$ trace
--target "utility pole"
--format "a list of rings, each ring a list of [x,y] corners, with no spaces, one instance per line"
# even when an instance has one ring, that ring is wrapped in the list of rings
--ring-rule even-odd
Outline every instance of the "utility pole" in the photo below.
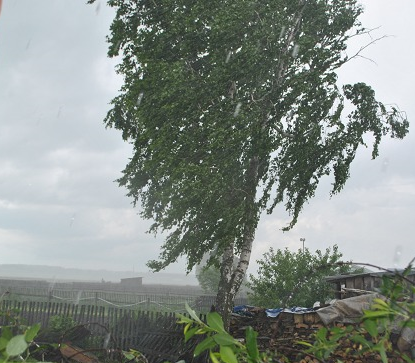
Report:
[[[302,250],[304,254],[304,248],[305,238],[300,238],[300,240],[302,243]]]

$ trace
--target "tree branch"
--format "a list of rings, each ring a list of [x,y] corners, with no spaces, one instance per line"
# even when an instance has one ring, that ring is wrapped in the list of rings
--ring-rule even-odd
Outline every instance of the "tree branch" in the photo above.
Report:
[[[391,37],[388,35],[384,35],[380,37],[373,40],[364,46],[360,47],[360,48],[353,56],[349,57],[345,60],[343,64],[347,63],[348,62],[353,59],[358,57],[366,59],[376,64],[377,64],[376,62],[369,58],[362,56],[360,53],[370,46],[374,44],[378,41],[383,39],[386,38]]]

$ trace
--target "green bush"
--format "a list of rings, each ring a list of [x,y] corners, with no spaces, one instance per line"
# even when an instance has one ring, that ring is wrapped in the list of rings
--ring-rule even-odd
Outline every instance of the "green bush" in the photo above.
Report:
[[[48,326],[51,331],[55,333],[59,333],[62,334],[64,333],[75,326],[76,326],[76,322],[74,320],[71,316],[56,315],[51,317],[50,317]]]
[[[337,244],[331,248],[327,248],[323,253],[319,249],[313,254],[306,248],[302,250],[300,249],[296,252],[292,252],[287,249],[281,250],[275,250],[271,248],[268,252],[263,255],[263,259],[257,261],[259,266],[256,276],[250,275],[250,281],[248,284],[252,291],[249,295],[253,305],[271,308],[292,306],[311,307],[317,301],[323,302],[334,297],[332,286],[324,281],[324,277],[345,273],[351,270],[350,266],[346,264],[338,265],[343,253],[339,252]]]

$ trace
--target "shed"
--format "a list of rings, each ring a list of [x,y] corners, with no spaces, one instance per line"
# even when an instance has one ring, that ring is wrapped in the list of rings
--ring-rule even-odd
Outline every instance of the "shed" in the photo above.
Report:
[[[133,277],[131,278],[125,278],[121,279],[120,284],[122,286],[128,289],[136,289],[142,286],[142,277]]]
[[[335,284],[335,293],[337,299],[342,299],[369,292],[379,292],[382,282],[382,278],[385,276],[393,277],[396,273],[400,273],[404,270],[397,270],[394,272],[390,271],[369,272],[346,274],[331,276],[325,278],[326,282]],[[413,270],[405,277],[415,284],[415,270]],[[410,297],[414,298],[413,292]]]

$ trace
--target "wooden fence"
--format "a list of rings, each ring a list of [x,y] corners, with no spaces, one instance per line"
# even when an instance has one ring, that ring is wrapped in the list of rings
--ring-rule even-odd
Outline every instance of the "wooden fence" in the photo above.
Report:
[[[97,348],[122,350],[135,349],[144,354],[151,363],[170,361],[174,362],[186,356],[188,360],[192,358],[189,346],[184,344],[183,335],[183,326],[177,324],[177,318],[174,313],[147,311],[137,311],[109,306],[81,305],[53,302],[27,302],[9,301],[3,300],[0,305],[2,313],[16,309],[23,322],[29,325],[40,323],[44,328],[48,327],[51,316],[71,317],[78,324],[86,328]],[[4,314],[0,319],[0,325],[6,324]],[[205,319],[205,315],[200,315],[201,319]]]

